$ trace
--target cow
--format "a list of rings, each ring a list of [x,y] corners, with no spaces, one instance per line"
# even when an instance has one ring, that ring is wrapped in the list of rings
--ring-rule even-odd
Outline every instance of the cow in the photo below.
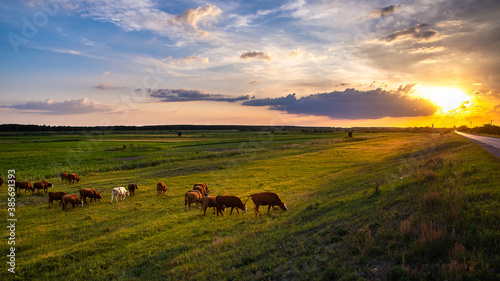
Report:
[[[130,195],[129,191],[126,191],[125,187],[117,187],[112,190],[111,205],[113,200],[113,195],[116,199],[117,204],[118,202],[118,197],[120,196],[122,202],[125,198],[125,197]]]
[[[217,217],[220,213],[223,217],[223,212],[222,214],[223,209],[231,207],[231,211],[230,214],[231,215],[234,208],[241,209],[245,214],[247,211],[247,209],[245,205],[241,200],[241,199],[235,196],[222,196],[220,195],[216,197],[216,199]]]
[[[190,206],[192,203],[196,203],[196,208],[198,208],[198,204],[201,203],[201,200],[204,196],[205,198],[204,194],[197,190],[189,190],[185,195],[185,209],[187,212],[187,208],[188,206],[190,211]]]
[[[216,197],[214,196],[208,196],[201,198],[202,208],[202,209],[204,212],[204,217],[206,214],[206,209],[209,207],[213,207],[214,211],[214,215],[216,212],[216,206],[217,208],[216,201]],[[225,211],[225,206],[223,206],[223,211]]]
[[[52,183],[48,183],[44,181],[42,182],[38,182],[34,183],[34,189],[37,189],[39,193],[41,188],[42,189],[43,189],[46,194],[47,192],[49,187],[54,187]]]
[[[75,180],[78,184],[80,181],[80,179],[78,175],[74,173],[70,173],[69,175],[68,173],[68,179],[70,186]]]
[[[129,184],[128,185],[128,189],[130,193],[130,196],[135,196],[135,190],[139,189],[137,185],[138,184],[131,183]]]
[[[4,182],[3,178],[0,178],[0,186],[2,186]]]
[[[70,203],[73,207],[74,209],[75,205],[79,205],[83,206],[83,202],[79,199],[77,195],[71,194],[66,194],[62,196],[62,200],[63,210],[67,211],[66,205]]]
[[[83,202],[82,205],[83,207],[83,203],[87,204],[86,197],[90,198],[90,202],[91,204],[92,200],[97,201],[98,198],[101,202],[102,201],[102,197],[98,192],[96,189],[90,188],[79,189],[80,196],[80,200],[84,201]]]
[[[31,184],[32,183],[26,182],[17,182],[16,180],[15,185],[15,187],[16,193],[18,189],[25,189],[25,194],[26,192],[26,191],[30,191],[34,193],[34,189]]]
[[[256,216],[261,214],[258,209],[259,209],[259,206],[264,205],[262,206],[268,205],[268,215],[271,208],[275,206],[279,206],[282,210],[288,210],[286,205],[279,198],[277,194],[270,192],[260,192],[262,193],[258,193],[250,195],[247,199],[252,198],[252,200],[254,204],[254,209]]]
[[[196,183],[198,184],[194,184],[193,190],[197,190],[201,192],[207,197],[210,192],[208,185],[209,184],[203,183]]]
[[[62,172],[61,174],[60,172],[60,177],[62,181],[62,185],[63,184],[65,179],[69,181],[68,177],[69,175],[69,173],[67,172]]]
[[[52,203],[53,206],[53,201],[57,200],[61,200],[60,205],[62,204],[62,197],[67,193],[63,192],[50,192],[48,193],[49,201],[49,208]]]
[[[165,183],[161,182],[160,182],[156,185],[157,189],[157,196],[161,195],[165,195],[165,194],[167,190]]]

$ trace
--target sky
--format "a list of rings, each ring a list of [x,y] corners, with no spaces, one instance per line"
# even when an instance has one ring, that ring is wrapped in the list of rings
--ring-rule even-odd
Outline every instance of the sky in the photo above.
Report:
[[[0,123],[83,126],[193,124],[330,126],[339,127],[479,126],[487,123],[500,124],[500,2],[496,0],[452,0],[382,1],[378,0],[312,1],[260,1],[62,0],[0,0]]]

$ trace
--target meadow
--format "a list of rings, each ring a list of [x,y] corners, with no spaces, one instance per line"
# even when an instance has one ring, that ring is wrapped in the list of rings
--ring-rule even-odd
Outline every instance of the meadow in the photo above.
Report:
[[[58,203],[49,207],[47,193],[29,194],[23,191],[16,195],[16,273],[7,272],[8,230],[2,231],[0,279],[5,280],[412,280],[500,280],[500,172],[500,161],[476,144],[455,134],[357,133],[349,139],[344,132],[272,132],[204,131],[184,132],[180,138],[175,132],[153,132],[82,132],[70,134],[5,134],[0,136],[0,173],[5,180],[8,170],[15,169],[17,180],[34,182],[44,180],[55,184],[50,190],[77,194],[80,188],[96,188],[104,200],[63,211]],[[236,195],[245,201],[249,195],[262,191],[276,192],[288,207],[288,211],[272,210],[267,216],[267,207],[260,207],[262,216],[255,216],[252,200],[247,201],[248,214],[236,213],[216,216],[210,208],[205,215],[193,206],[188,212],[184,207],[184,194],[199,182],[209,183],[211,195]],[[136,196],[110,204],[112,188],[137,182]],[[59,172],[78,172],[82,182],[73,185],[61,184]],[[1,214],[7,219],[7,183],[0,187]],[[155,184],[164,181],[168,190],[165,196],[157,196]]]

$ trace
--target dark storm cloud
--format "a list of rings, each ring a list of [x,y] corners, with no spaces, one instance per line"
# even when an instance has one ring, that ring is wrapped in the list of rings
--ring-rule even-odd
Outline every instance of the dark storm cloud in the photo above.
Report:
[[[243,95],[238,97],[234,97],[226,95],[205,93],[204,91],[195,90],[179,89],[160,89],[154,90],[148,89],[147,91],[151,97],[160,99],[163,102],[177,102],[200,101],[207,101],[230,102],[244,101],[250,99],[250,95]]]
[[[109,112],[114,109],[112,106],[101,104],[95,101],[89,101],[86,97],[79,99],[73,99],[61,102],[55,102],[50,99],[43,101],[30,101],[26,103],[22,104],[17,104],[10,106],[3,106],[3,107],[26,111],[27,112],[34,112],[44,114],[55,115],[78,114],[86,113],[105,112]]]
[[[384,37],[380,39],[387,42],[391,42],[402,38],[412,38],[418,40],[428,40],[437,35],[438,33],[437,31],[429,29],[430,25],[425,23],[422,23],[417,25],[410,28],[397,31],[385,37]]]
[[[323,116],[338,119],[378,119],[386,117],[406,117],[429,116],[433,115],[436,110],[436,106],[429,101],[421,99],[412,99],[407,94],[411,92],[414,85],[410,84],[388,92],[379,88],[375,90],[365,91],[360,91],[352,88],[341,91],[336,91],[328,93],[320,93],[299,98],[297,98],[295,94],[291,94],[285,97],[260,99],[255,99],[243,102],[242,105],[249,106],[269,106],[269,109],[283,111],[292,114]]]
[[[267,54],[263,52],[259,52],[255,51],[250,52],[244,51],[240,56],[241,59],[256,59],[271,60],[271,57]]]
[[[401,5],[402,4],[397,4],[399,5],[391,5],[374,11],[370,14],[374,17],[382,17],[395,13]]]

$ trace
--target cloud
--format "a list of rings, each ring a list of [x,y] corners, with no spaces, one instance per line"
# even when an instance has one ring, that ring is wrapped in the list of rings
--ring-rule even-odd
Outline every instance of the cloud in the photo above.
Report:
[[[147,91],[151,97],[160,99],[163,102],[177,102],[200,101],[206,101],[229,102],[233,102],[249,100],[251,96],[247,95],[243,95],[238,97],[234,97],[226,95],[216,94],[210,94],[203,91],[195,90],[188,90],[183,88],[181,89],[159,89],[155,90],[147,89]]]
[[[26,103],[22,104],[17,104],[10,106],[3,106],[3,107],[26,111],[52,115],[68,115],[89,113],[100,112],[109,112],[114,109],[112,106],[101,104],[95,101],[89,101],[85,96],[84,98],[67,100],[62,102],[54,102],[51,98],[44,101],[30,101]]]
[[[380,88],[374,90],[364,91],[360,91],[353,88],[349,88],[343,91],[336,91],[328,93],[320,93],[299,98],[294,94],[290,94],[285,97],[258,99],[253,99],[242,103],[242,105],[249,106],[268,106],[272,110],[277,110],[286,112],[290,114],[296,114],[320,116],[325,116],[336,119],[378,119],[386,117],[406,117],[429,116],[433,115],[436,111],[437,107],[429,101],[421,99],[413,99],[408,95],[413,92],[414,83],[399,87],[397,90],[386,91]]]
[[[397,4],[399,5],[392,5],[373,11],[371,14],[372,17],[382,17],[395,13],[401,5],[402,4]]]
[[[184,13],[176,15],[160,10],[157,1],[145,0],[130,1],[110,0],[96,0],[92,1],[86,1],[81,4],[71,8],[71,13],[78,12],[84,18],[89,18],[104,22],[108,22],[117,26],[126,31],[151,31],[163,36],[172,37],[186,37],[194,40],[191,35],[194,32],[206,37],[209,33],[205,30],[201,29],[200,26],[207,27],[222,13],[221,9],[212,4],[207,4],[203,7],[199,7],[195,9],[191,8],[186,9]],[[63,7],[70,9],[67,5],[71,0],[58,0]],[[93,41],[86,40],[83,44],[94,43]]]
[[[263,52],[259,52],[255,51],[250,52],[244,51],[240,56],[241,59],[258,59],[267,60],[271,60],[271,57],[267,54]]]
[[[221,9],[212,4],[206,4],[205,7],[199,7],[195,9],[189,8],[182,14],[176,16],[168,21],[173,25],[186,25],[190,26],[194,30],[199,31],[202,35],[206,36],[208,33],[199,29],[197,24],[201,23],[206,26],[209,25],[210,21],[215,19],[222,13]]]
[[[396,40],[414,39],[418,41],[423,40],[429,40],[438,35],[437,31],[429,29],[430,25],[425,23],[422,23],[417,25],[410,28],[397,31],[385,37],[381,38],[382,41],[388,42],[392,42]]]
[[[164,59],[162,60],[170,64],[174,64],[178,65],[185,64],[200,63],[205,64],[209,63],[209,59],[210,58],[197,55],[192,55],[185,58],[183,58],[175,59],[170,56],[168,58]]]
[[[111,82],[104,82],[106,83],[102,83],[94,87],[97,89],[102,90],[110,90],[123,89],[124,87],[113,86]]]

